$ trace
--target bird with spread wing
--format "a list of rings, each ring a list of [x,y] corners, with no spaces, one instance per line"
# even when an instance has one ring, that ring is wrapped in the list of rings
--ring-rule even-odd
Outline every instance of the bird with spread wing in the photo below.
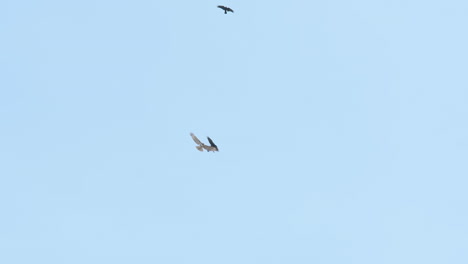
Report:
[[[226,12],[230,12],[234,13],[234,11],[230,8],[225,6],[219,5],[217,7],[225,11],[223,12],[226,14],[228,13]]]
[[[200,151],[203,151],[203,149],[207,150],[207,152],[213,151],[219,151],[217,146],[214,143],[210,137],[207,137],[208,140],[210,144],[210,146],[206,145],[199,140],[193,133],[190,133],[191,136],[194,141],[198,146],[195,147]]]

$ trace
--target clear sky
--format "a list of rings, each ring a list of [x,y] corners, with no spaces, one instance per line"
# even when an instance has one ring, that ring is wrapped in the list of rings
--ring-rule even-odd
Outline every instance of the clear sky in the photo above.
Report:
[[[57,0],[30,1],[4,0],[0,7],[0,263],[68,264],[137,263],[193,264],[350,263],[361,264],[468,263],[468,2],[420,0],[242,1]],[[194,132],[204,143],[209,135],[221,150],[217,153],[197,152],[189,132]],[[236,12],[225,15],[216,5],[228,5]]]

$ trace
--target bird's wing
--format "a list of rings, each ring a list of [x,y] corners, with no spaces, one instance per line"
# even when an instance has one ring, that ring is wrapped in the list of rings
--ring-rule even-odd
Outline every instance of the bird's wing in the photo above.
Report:
[[[192,133],[190,133],[191,136],[195,143],[201,146],[205,145]]]
[[[211,139],[212,138],[208,137],[207,138],[211,146],[212,147],[217,148],[217,147]]]
[[[225,6],[219,5],[217,7],[222,9],[225,10],[227,9]]]
[[[227,8],[227,11],[233,12],[234,13],[233,9],[229,8]]]

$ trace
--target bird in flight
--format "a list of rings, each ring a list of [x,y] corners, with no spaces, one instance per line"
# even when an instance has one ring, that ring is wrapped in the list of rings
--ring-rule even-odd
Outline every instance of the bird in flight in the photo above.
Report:
[[[203,152],[203,149],[207,150],[207,152],[213,151],[219,151],[217,146],[214,143],[210,137],[207,137],[208,140],[210,144],[210,146],[206,145],[199,140],[193,133],[190,133],[191,136],[194,141],[198,146],[195,147],[198,149],[198,150]]]
[[[224,10],[224,13],[227,14],[227,12],[231,12],[234,13],[234,11],[230,8],[225,6],[219,5],[217,7]]]

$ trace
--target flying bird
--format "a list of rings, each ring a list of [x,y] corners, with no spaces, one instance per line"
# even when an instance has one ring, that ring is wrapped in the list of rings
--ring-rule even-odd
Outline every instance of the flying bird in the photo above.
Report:
[[[234,11],[230,8],[225,6],[219,5],[217,7],[224,10],[224,13],[227,14],[227,12],[231,12],[234,13]]]
[[[198,146],[195,147],[198,149],[198,150],[203,152],[203,149],[207,150],[207,152],[213,151],[219,151],[217,146],[214,143],[211,138],[207,137],[208,140],[210,144],[210,146],[206,145],[199,140],[193,133],[190,133],[191,136],[194,141]]]

